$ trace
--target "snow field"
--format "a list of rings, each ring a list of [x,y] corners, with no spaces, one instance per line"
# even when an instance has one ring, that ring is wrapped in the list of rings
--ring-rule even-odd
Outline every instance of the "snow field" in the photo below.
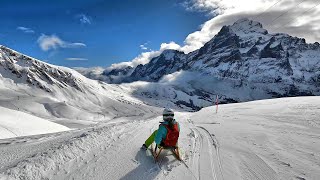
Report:
[[[215,114],[215,108],[211,106],[193,114],[190,118],[195,124],[199,124],[206,129],[216,137],[220,145],[220,152],[222,163],[224,179],[309,179],[317,180],[320,175],[320,139],[320,118],[320,97],[297,97],[255,101],[246,103],[220,105],[218,114]]]
[[[25,158],[3,161],[0,170],[0,179],[145,179],[252,179],[272,180],[277,179],[311,179],[315,180],[319,177],[320,161],[320,133],[319,129],[320,101],[319,97],[298,97],[256,101],[245,103],[223,105],[219,106],[219,113],[215,114],[215,107],[209,107],[195,113],[177,112],[175,117],[182,127],[179,142],[182,157],[188,167],[174,158],[170,152],[163,152],[160,157],[160,165],[155,164],[149,151],[139,150],[144,141],[158,126],[161,117],[140,119],[133,117],[116,119],[107,123],[101,123],[82,130],[63,132],[68,135],[53,136],[43,135],[43,140],[38,142],[36,146],[44,144],[46,148],[38,149],[31,148],[35,142],[30,141],[27,136],[25,139],[1,141],[7,145],[1,146],[0,140],[0,156],[8,155],[8,150],[29,147],[33,153],[25,152]],[[50,145],[49,140],[60,137],[57,142]],[[23,156],[20,151],[19,157]]]

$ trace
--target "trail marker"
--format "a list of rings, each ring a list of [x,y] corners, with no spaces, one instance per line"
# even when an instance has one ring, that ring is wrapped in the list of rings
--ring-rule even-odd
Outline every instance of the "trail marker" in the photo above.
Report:
[[[218,113],[218,106],[219,102],[218,95],[216,95],[216,103],[215,101],[216,109],[216,113]]]

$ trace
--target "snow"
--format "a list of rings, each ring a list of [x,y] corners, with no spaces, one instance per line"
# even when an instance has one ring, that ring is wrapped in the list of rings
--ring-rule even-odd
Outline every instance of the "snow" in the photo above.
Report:
[[[49,121],[44,119],[38,118],[38,117],[21,112],[1,107],[0,108],[0,139],[10,138],[20,136],[26,136],[38,134],[51,133],[62,131],[66,131],[70,129],[66,127]]]
[[[287,75],[286,69],[278,68],[281,59],[271,58],[252,59],[232,62],[222,61],[217,64],[219,58],[229,55],[232,49],[221,47],[212,54],[203,54],[198,60],[191,63],[189,71],[176,71],[188,60],[185,54],[177,55],[174,50],[163,51],[164,59],[177,61],[171,74],[166,74],[157,82],[143,82],[139,81],[117,85],[108,84],[86,78],[74,70],[64,67],[52,65],[21,54],[4,46],[0,47],[0,179],[158,179],[236,179],[318,179],[320,175],[320,96],[262,100],[243,103],[220,105],[217,114],[215,106],[211,106],[216,94],[222,102],[228,102],[229,98],[238,101],[272,98],[272,92],[284,94],[288,85],[295,83],[300,89],[319,94],[318,81],[311,84],[319,75],[319,49],[291,52],[288,62],[293,72],[293,76]],[[149,151],[139,150],[145,139],[158,127],[163,107],[175,108],[176,113],[175,117],[182,127],[179,142],[183,162],[177,161],[167,150],[161,154],[159,163],[155,164]],[[292,41],[304,41],[297,38],[292,40],[288,35],[269,35],[258,22],[243,19],[228,27],[248,45],[238,49],[244,53],[260,39],[257,48],[261,50],[275,37],[274,47],[280,43],[286,49]],[[84,69],[79,70],[95,76],[102,72],[103,68],[94,68],[88,71]],[[166,70],[164,66],[160,66],[152,75],[158,77],[157,71]],[[278,77],[282,77],[280,84],[273,83]],[[196,112],[190,112],[200,107],[208,107]],[[189,55],[195,56],[196,52]]]
[[[176,51],[171,49],[167,49],[169,50],[164,50],[162,54],[165,56],[165,59],[170,60],[172,60],[176,53]]]
[[[19,140],[13,140],[0,141],[0,156],[5,158],[0,160],[0,179],[236,179],[317,179],[320,175],[319,169],[320,165],[320,122],[319,118],[320,112],[320,97],[298,97],[256,101],[244,103],[220,105],[217,115],[214,106],[203,109],[197,113],[176,112],[176,118],[181,126],[181,135],[179,141],[182,157],[189,168],[165,152],[161,156],[160,167],[154,163],[149,152],[140,150],[141,145],[151,132],[157,128],[160,117],[137,119],[122,118],[72,132],[64,132],[57,135],[44,135],[33,138],[42,138],[42,141],[35,144],[33,140],[26,137]],[[13,149],[21,150],[14,153],[20,155],[11,159],[7,159],[8,153]],[[22,152],[22,146],[31,150]],[[45,148],[34,148],[43,144]]]
[[[131,96],[119,86],[115,85],[109,85],[105,83],[89,79],[74,70],[64,67],[47,64],[38,60],[24,55],[3,46],[0,48],[0,106],[17,111],[20,111],[28,114],[73,128],[81,127],[98,123],[102,121],[107,121],[122,116],[136,116],[142,114],[147,116],[154,113],[152,111],[157,111],[156,108],[148,107],[141,101]]]

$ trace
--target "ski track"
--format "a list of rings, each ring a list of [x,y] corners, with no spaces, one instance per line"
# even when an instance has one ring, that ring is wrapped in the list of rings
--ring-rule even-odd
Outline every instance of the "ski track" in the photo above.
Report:
[[[258,156],[254,153],[242,152],[240,154],[241,164],[244,166],[241,166],[242,175],[242,179],[246,179],[251,180],[249,179],[266,180],[277,180],[276,172],[268,165]]]
[[[186,130],[190,129],[195,134],[194,143],[194,152],[191,156],[192,165],[190,169],[186,162],[185,165],[174,157],[170,151],[164,150],[159,157],[160,161],[159,166],[153,162],[153,158],[149,151],[143,151],[139,149],[143,142],[157,126],[156,125],[161,119],[158,117],[142,121],[125,121],[102,124],[79,131],[75,131],[73,136],[66,136],[67,138],[52,146],[35,151],[22,160],[16,162],[0,172],[0,179],[51,179],[55,180],[62,179],[135,179],[179,179],[179,173],[183,173],[189,179],[220,179],[216,172],[219,165],[214,162],[217,158],[215,157],[217,152],[214,143],[206,131],[194,126],[190,128],[190,122],[180,123]],[[43,138],[44,142],[65,133],[60,133],[60,135],[53,134],[47,137],[33,137],[36,139]],[[34,143],[27,141],[28,137],[24,137],[23,143]],[[197,171],[197,175],[193,174]],[[13,142],[17,140],[10,140]]]
[[[93,127],[77,136],[63,142],[60,145],[49,148],[40,153],[33,154],[9,168],[0,174],[0,179],[66,179],[73,178],[73,175],[78,174],[81,172],[86,172],[81,178],[87,178],[92,172],[88,165],[95,162],[102,157],[105,157],[102,154],[106,152],[110,148],[116,147],[115,142],[126,137],[126,133],[123,133],[124,130],[132,134],[139,132],[136,127],[145,122],[122,122],[120,123],[115,123],[111,125],[107,125],[100,127]],[[127,141],[121,146],[125,146],[131,141]],[[128,139],[132,138],[134,140],[139,134],[139,133],[134,137],[126,138]],[[77,169],[74,171],[71,169]],[[104,173],[104,177],[107,177]]]
[[[218,180],[223,179],[223,177],[221,173],[221,168],[219,160],[218,155],[217,149],[214,142],[212,139],[210,134],[208,135],[207,131],[203,129],[200,127],[194,127],[196,128],[191,128],[191,130],[194,134],[195,138],[194,140],[192,162],[192,167],[193,171],[198,173],[198,179],[211,179]]]
[[[180,179],[172,172],[178,167],[177,172],[184,167],[181,162],[176,160],[169,151],[164,151],[160,156],[161,159],[160,168],[154,163],[152,156],[148,151],[139,150],[144,139],[150,135],[149,131],[155,128],[154,124],[158,124],[161,119],[157,118],[148,119],[148,120],[120,122],[109,124],[101,124],[79,132],[76,136],[67,138],[61,142],[52,146],[36,151],[9,167],[0,171],[0,180],[23,179],[51,179],[55,180],[62,179],[145,179],[172,179],[168,175],[173,175],[174,179]],[[26,140],[24,143],[28,143]]]
[[[217,174],[219,178],[217,179],[224,179],[222,171],[223,171],[222,167],[222,163],[220,159],[222,158],[220,158],[219,147],[220,149],[218,141],[214,134],[212,134],[205,128],[201,126],[196,126],[199,128],[203,130],[207,136],[207,137],[212,144],[214,148],[213,150],[216,152],[211,155],[215,158],[212,161],[215,163],[214,167],[216,170]]]

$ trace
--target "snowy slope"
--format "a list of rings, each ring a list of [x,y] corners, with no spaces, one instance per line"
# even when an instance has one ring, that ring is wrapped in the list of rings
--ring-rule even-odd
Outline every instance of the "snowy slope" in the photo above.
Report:
[[[38,118],[38,117],[21,112],[1,107],[0,108],[0,139],[10,138],[20,136],[26,136],[38,134],[52,133],[62,131],[66,131],[70,129],[66,127],[49,121],[44,119]]]
[[[115,85],[109,85],[105,83],[94,80],[88,79],[76,71],[68,68],[49,64],[22,54],[6,47],[0,46],[0,107],[4,107],[15,111],[19,111],[72,128],[78,128],[124,116],[153,116],[154,112],[158,111],[157,109],[147,106],[141,101],[131,96],[119,86]],[[20,128],[24,129],[25,124],[18,123],[16,128]],[[4,122],[0,120],[0,126]],[[34,128],[37,129],[37,122]],[[39,125],[39,128],[43,127]]]
[[[2,179],[236,179],[310,179],[315,180],[319,177],[320,143],[320,122],[318,118],[320,114],[320,97],[299,97],[257,101],[245,103],[223,105],[219,106],[219,113],[215,114],[215,107],[209,107],[195,113],[177,113],[176,119],[181,123],[181,136],[179,142],[183,158],[189,168],[166,153],[162,154],[160,167],[154,163],[150,154],[139,149],[143,142],[153,130],[157,128],[160,117],[147,119],[131,120],[120,119],[78,131],[61,133],[57,135],[50,135],[21,139],[0,141],[1,166],[0,170]],[[17,154],[9,159],[8,157],[13,150]],[[22,151],[23,147],[28,148],[30,151]],[[35,144],[38,139],[43,139]]]
[[[320,97],[300,97],[298,98],[285,98],[270,100],[264,100],[245,103],[225,105],[218,107],[220,108],[218,114],[214,114],[216,108],[212,107],[206,108],[194,114],[191,119],[194,123],[204,128],[217,139],[221,158],[223,162],[224,179],[311,179],[316,180],[320,175],[320,160],[320,143],[319,139],[320,131],[320,120],[319,122],[320,108]]]

